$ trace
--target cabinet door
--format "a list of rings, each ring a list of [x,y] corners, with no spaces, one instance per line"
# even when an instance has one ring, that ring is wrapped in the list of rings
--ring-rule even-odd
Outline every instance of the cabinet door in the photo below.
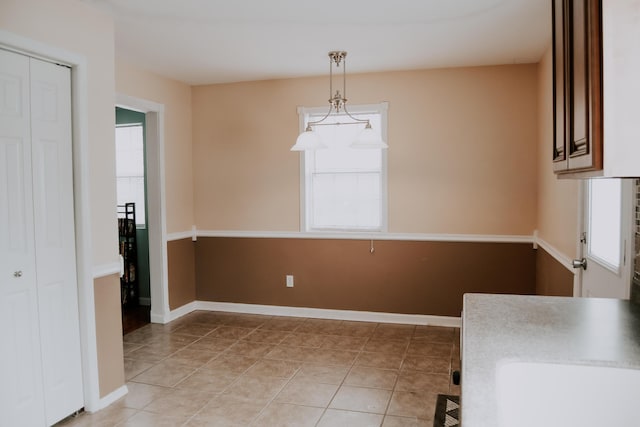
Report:
[[[553,0],[554,64],[554,171],[559,172],[592,171],[602,169],[602,93],[601,0]],[[559,54],[562,47],[564,55]],[[563,144],[559,143],[562,136]]]
[[[568,168],[572,170],[597,170],[602,169],[602,116],[601,81],[602,77],[601,64],[601,9],[599,0],[581,0],[567,2],[570,10],[571,64],[571,128],[571,132],[568,147]]]
[[[552,0],[553,52],[553,120],[554,124],[553,163],[554,172],[568,169],[568,163],[566,145],[568,138],[567,116],[568,112],[567,103],[568,95],[568,86],[564,84],[567,79],[567,65],[565,45],[566,40],[565,31],[567,14],[565,14],[565,0]]]

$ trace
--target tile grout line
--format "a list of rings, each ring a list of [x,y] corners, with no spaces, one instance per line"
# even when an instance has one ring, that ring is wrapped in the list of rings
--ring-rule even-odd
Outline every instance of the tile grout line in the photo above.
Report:
[[[177,360],[176,364],[195,369],[190,374],[178,381],[170,387],[155,385],[170,390],[181,390],[178,386],[198,373],[208,372],[202,368],[220,357],[234,354],[231,349],[240,342],[256,343],[272,346],[272,350],[281,345],[290,335],[303,333],[323,336],[324,340],[316,347],[308,347],[312,352],[317,350],[324,349],[328,351],[340,351],[341,347],[334,347],[335,343],[326,348],[322,346],[327,343],[327,338],[334,336],[338,338],[366,338],[355,352],[351,346],[343,350],[356,353],[348,365],[348,369],[345,375],[337,386],[324,408],[316,406],[290,403],[293,405],[323,409],[315,425],[320,423],[335,399],[340,389],[345,386],[348,378],[357,365],[357,361],[365,351],[366,347],[376,336],[380,323],[364,322],[375,325],[367,335],[360,335],[356,330],[349,332],[347,327],[340,331],[347,321],[341,321],[336,325],[338,329],[332,329],[327,334],[313,326],[309,331],[299,332],[303,324],[314,318],[295,318],[301,321],[292,329],[280,330],[263,328],[274,316],[264,316],[265,318],[262,322],[251,328],[246,327],[242,318],[240,321],[229,318],[218,319],[218,323],[209,324],[213,328],[202,336],[179,331],[184,328],[188,330],[189,320],[185,320],[184,325],[159,333],[159,336],[166,335],[170,336],[174,334],[191,337],[195,340],[182,346],[128,380],[134,383],[153,385],[154,384],[135,381],[135,378],[157,365],[166,361],[177,354],[188,349],[199,341],[208,337],[213,338],[212,334],[217,330],[223,327],[245,328],[249,330],[246,334],[234,339],[234,343],[230,345],[222,351],[211,352],[215,355],[210,360],[195,368],[187,362]],[[246,368],[230,383],[215,393],[195,412],[189,416],[182,425],[186,425],[195,419],[199,413],[214,400],[222,396],[250,370],[262,361],[269,360],[280,361],[288,361],[284,359],[267,359],[266,353],[256,358],[251,365]],[[383,423],[387,416],[401,376],[402,370],[405,366],[411,344],[416,337],[417,325],[413,325],[412,332],[408,337],[408,342],[402,353],[401,360],[398,368],[393,369],[397,373],[390,391],[389,399],[386,403],[384,413],[381,414]],[[252,424],[263,415],[266,409],[275,402],[278,396],[293,380],[305,364],[314,362],[307,362],[303,359],[299,361],[289,360],[299,364],[288,378],[284,377],[284,382],[251,421]],[[246,339],[258,331],[271,332],[277,332],[283,335],[276,342],[262,341],[254,341]],[[451,393],[451,372],[453,368],[453,361],[455,346],[455,327],[449,350],[448,367],[449,392]],[[128,408],[134,411],[128,419],[145,410],[152,402],[148,402],[143,408]],[[133,343],[142,347],[131,351],[136,351],[143,347],[152,345],[152,341],[145,344]],[[349,410],[349,412],[356,412],[370,414],[376,414],[367,411]],[[195,324],[208,324],[208,322],[198,322],[193,315]],[[364,388],[379,389],[379,387],[367,386],[360,386]],[[388,370],[388,368],[370,367],[376,369]],[[334,365],[316,362],[329,367]],[[380,339],[390,339],[381,334]],[[199,351],[198,349],[190,348],[194,351]],[[308,348],[303,345],[297,347]],[[432,341],[427,341],[431,343],[439,343]],[[239,352],[238,355],[246,356]],[[223,337],[219,339],[227,339]]]
[[[317,427],[323,418],[337,394],[344,384],[347,378],[353,369],[358,358],[361,354],[366,345],[371,339],[372,334],[370,334],[365,343],[364,343],[356,356],[349,366],[348,370],[344,377],[336,389],[332,396],[315,425]],[[379,323],[376,323],[374,330],[378,327]]]
[[[292,375],[278,390],[270,400],[268,400],[266,404],[253,418],[249,423],[249,425],[253,425],[260,417],[282,391],[290,382],[293,378],[300,368],[298,367]],[[282,342],[286,338],[282,338],[279,343],[274,345],[274,348]],[[300,326],[297,326],[291,333],[296,330]],[[262,356],[260,360],[264,360],[264,356]],[[305,320],[306,322],[306,317]],[[271,352],[267,353],[268,354]]]

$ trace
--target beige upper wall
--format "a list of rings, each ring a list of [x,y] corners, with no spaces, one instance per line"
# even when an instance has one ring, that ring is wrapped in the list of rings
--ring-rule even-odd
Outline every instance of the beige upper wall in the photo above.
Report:
[[[165,160],[165,172],[166,214],[167,229],[168,233],[190,230],[194,222],[193,210],[194,202],[193,194],[191,108],[191,87],[184,83],[169,79],[135,67],[120,58],[116,58],[115,67],[115,84],[117,93],[155,102],[164,105],[165,136],[164,140]]]
[[[539,236],[569,258],[578,257],[576,252],[579,190],[580,180],[570,179],[558,179],[552,169],[553,123],[552,49],[550,45],[538,66],[539,94],[539,123],[540,133],[538,149],[538,212],[537,217]]]
[[[72,52],[85,58],[87,66],[87,91],[89,158],[91,205],[91,225],[94,263],[98,265],[117,262],[118,258],[115,176],[114,119],[114,29],[111,17],[80,1],[72,0],[1,0],[0,5],[0,29],[34,40],[50,47]]]
[[[535,65],[500,66],[349,75],[347,96],[353,105],[389,101],[388,157],[389,231],[416,233],[531,234],[536,227],[537,115],[537,69]],[[193,87],[192,93],[195,207],[195,219],[198,229],[299,231],[299,154],[288,151],[299,133],[296,106],[322,106],[328,95],[328,78],[320,77]]]

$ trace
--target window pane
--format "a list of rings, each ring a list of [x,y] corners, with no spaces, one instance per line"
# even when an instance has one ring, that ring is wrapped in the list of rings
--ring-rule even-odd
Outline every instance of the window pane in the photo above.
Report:
[[[318,126],[314,129],[329,149],[325,150],[317,150],[315,158],[315,171],[321,171],[372,170],[379,170],[381,162],[381,150],[372,150],[352,149],[348,147],[364,129],[365,124],[352,124],[348,125]],[[380,130],[380,114],[353,115],[360,119],[370,119],[373,129]],[[351,119],[343,115],[337,115],[326,119],[324,123],[352,123]],[[320,119],[314,117],[309,120]]]
[[[371,229],[380,227],[380,173],[324,173],[312,175],[312,223],[314,228],[352,228]]]
[[[143,136],[143,128],[140,124],[133,126],[122,126],[116,127],[116,176],[144,176],[144,159]]]
[[[598,258],[616,269],[620,266],[621,232],[621,179],[592,179],[589,183],[589,232],[587,241],[589,256]]]
[[[134,202],[136,209],[136,221],[137,225],[145,225],[145,217],[144,166],[143,125],[116,126],[116,168],[117,190],[117,201],[118,205],[124,205],[125,203]]]

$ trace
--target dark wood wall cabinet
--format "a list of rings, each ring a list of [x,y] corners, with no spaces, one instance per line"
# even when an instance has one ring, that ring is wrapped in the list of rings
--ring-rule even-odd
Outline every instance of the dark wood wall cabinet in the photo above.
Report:
[[[593,176],[618,177],[640,177],[640,77],[640,0],[552,0],[553,56],[553,104],[554,124],[553,147],[553,170],[561,176],[581,178]]]
[[[600,0],[552,0],[553,33],[554,133],[553,152],[554,172],[559,173],[603,170],[603,125],[602,80],[602,13]]]

